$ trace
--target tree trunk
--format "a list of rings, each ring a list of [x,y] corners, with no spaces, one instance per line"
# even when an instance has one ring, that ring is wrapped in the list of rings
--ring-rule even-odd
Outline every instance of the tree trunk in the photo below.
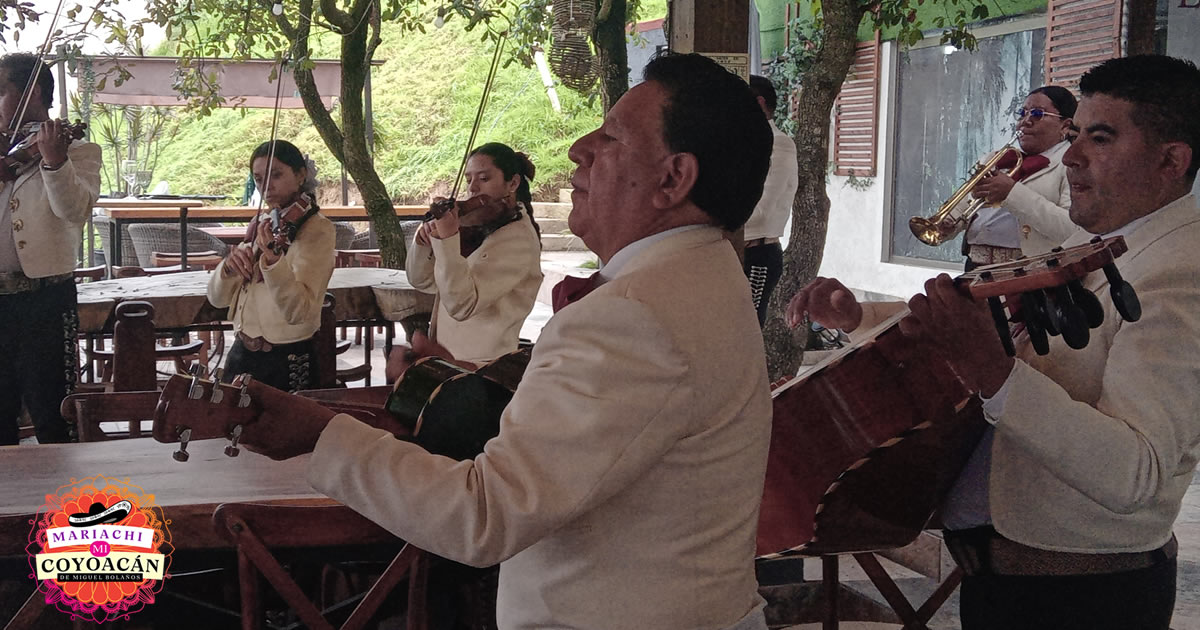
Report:
[[[767,321],[763,331],[771,380],[796,374],[808,334],[806,330],[790,331],[783,319],[785,306],[795,293],[815,278],[823,257],[830,203],[826,191],[826,176],[829,157],[829,130],[832,107],[853,61],[858,27],[864,13],[859,0],[826,0],[822,3],[823,27],[823,44],[808,72],[804,74],[797,112],[797,129],[796,133],[799,186],[793,206],[789,246],[784,255],[783,275],[770,300]]]
[[[607,15],[597,20],[593,35],[600,71],[601,92],[603,112],[607,113],[616,102],[629,88],[628,76],[629,72],[625,32],[626,0],[612,0]]]
[[[344,166],[357,185],[380,247],[383,266],[403,270],[406,257],[406,243],[390,197],[385,186],[375,170],[366,138],[363,96],[366,74],[370,69],[372,47],[368,47],[368,29],[359,28],[342,37],[341,48],[342,69],[340,99],[341,127],[334,121],[322,103],[311,70],[297,67],[294,73],[298,91],[312,122],[325,144]],[[294,44],[294,58],[304,59],[307,55],[307,29],[298,29],[300,34]]]
[[[1126,55],[1130,56],[1155,53],[1155,40],[1156,2],[1152,0],[1129,0],[1128,5],[1128,37]]]

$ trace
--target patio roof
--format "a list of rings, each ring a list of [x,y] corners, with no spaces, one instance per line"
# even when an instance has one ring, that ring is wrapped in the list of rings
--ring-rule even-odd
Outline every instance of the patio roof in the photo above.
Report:
[[[186,102],[173,88],[179,61],[178,57],[130,57],[93,56],[82,58],[97,76],[108,74],[109,78],[102,89],[93,89],[93,100],[99,104],[181,106]],[[225,99],[227,107],[274,107],[277,85],[269,77],[277,65],[273,59],[235,60],[211,58],[192,61],[205,71],[218,73],[220,93]],[[314,60],[313,77],[326,108],[332,107],[332,99],[340,93],[341,62],[337,60]],[[303,108],[292,73],[283,73],[281,108],[298,109]],[[112,79],[116,76],[115,67],[118,62],[134,76],[119,85]],[[384,61],[373,61],[371,65],[381,65]]]

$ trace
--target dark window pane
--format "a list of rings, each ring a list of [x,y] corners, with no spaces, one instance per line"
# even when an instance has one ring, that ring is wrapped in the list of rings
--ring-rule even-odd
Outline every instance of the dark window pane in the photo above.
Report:
[[[929,217],[964,181],[975,162],[1012,139],[1017,124],[1011,113],[1020,107],[1029,91],[1043,84],[1044,28],[981,39],[977,52],[955,51],[949,54],[941,45],[901,53],[898,83],[892,205],[891,260],[910,258],[960,263],[961,236],[935,249],[914,238],[907,225],[911,216]]]

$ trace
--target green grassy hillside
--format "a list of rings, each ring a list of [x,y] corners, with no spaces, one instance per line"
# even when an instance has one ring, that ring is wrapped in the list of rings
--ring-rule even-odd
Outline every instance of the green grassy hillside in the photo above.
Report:
[[[491,45],[479,42],[479,32],[463,32],[463,20],[452,20],[440,29],[407,33],[391,25],[384,26],[383,41],[374,57],[386,63],[375,68],[372,80],[377,170],[397,202],[425,202],[432,193],[447,192],[458,167],[472,123],[492,52]],[[536,166],[535,198],[556,199],[556,190],[567,185],[571,170],[566,150],[575,139],[596,127],[601,119],[600,106],[563,87],[557,89],[564,111],[554,113],[536,70],[513,64],[499,71],[475,145],[497,140],[529,153]],[[239,201],[248,170],[246,161],[254,146],[270,137],[271,110],[224,110],[206,117],[182,116],[178,135],[163,149],[153,180],[168,180],[173,194],[225,194]],[[279,137],[296,143],[314,158],[324,187],[337,187],[341,168],[328,151],[303,110],[281,111]]]

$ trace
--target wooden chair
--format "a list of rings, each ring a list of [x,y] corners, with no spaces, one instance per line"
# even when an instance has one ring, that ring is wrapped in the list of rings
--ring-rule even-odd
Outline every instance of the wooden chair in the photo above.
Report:
[[[213,270],[224,260],[224,256],[210,250],[193,253],[189,251],[188,260],[188,270]],[[155,251],[150,256],[152,268],[167,267],[173,267],[179,270],[181,263],[181,255],[177,253],[166,253]]]
[[[126,278],[165,275],[185,271],[181,266],[177,264],[168,266],[156,267],[124,266],[119,266],[113,267],[113,278]],[[186,271],[198,271],[204,270],[202,266],[192,264],[191,257],[189,256],[189,267]]]
[[[214,513],[213,522],[217,533],[234,544],[237,555],[243,630],[257,630],[263,626],[263,604],[260,594],[260,576],[265,578],[309,630],[334,630],[323,611],[305,594],[272,553],[272,549],[320,551],[322,557],[330,555],[326,550],[350,547],[384,547],[401,543],[392,534],[345,506],[306,506],[236,503],[220,505]],[[342,626],[340,630],[358,630],[366,624],[391,592],[407,576],[409,580],[408,591],[407,630],[427,630],[429,623],[426,605],[426,594],[430,556],[410,544],[405,544],[368,591]]]
[[[142,420],[152,420],[159,398],[159,391],[131,391],[125,392],[86,393],[69,395],[63,401],[60,408],[63,418],[76,425],[80,442],[105,441],[115,439],[144,437],[141,428]],[[122,432],[106,432],[100,427],[101,423],[126,423],[126,429]]]
[[[343,353],[352,346],[348,340],[338,341],[336,333],[335,299],[331,293],[326,293],[322,307],[320,327],[315,336],[315,344],[316,363],[321,380],[317,383],[315,388],[330,388],[340,386],[359,380],[369,380],[372,366],[368,363],[342,370],[338,370],[336,356]]]
[[[157,376],[155,365],[157,361],[175,361],[199,355],[204,344],[198,340],[175,346],[160,346],[156,344],[153,320],[154,309],[152,303],[141,301],[126,301],[118,304],[116,310],[116,322],[113,329],[113,347],[109,350],[93,350],[88,361],[105,361],[111,365],[112,391],[148,391],[157,389]]]
[[[225,343],[223,334],[207,329],[197,331],[200,347],[196,353],[184,353],[174,359],[177,371],[186,371],[189,360],[197,360],[207,366],[211,358],[223,354]],[[170,266],[145,268],[137,266],[113,266],[112,277],[116,279],[165,275],[184,271],[179,264]],[[85,350],[89,365],[94,362],[93,355],[100,355],[105,359],[111,358],[111,352],[105,352],[102,343],[97,351],[89,345]],[[203,266],[204,263],[194,264],[189,256],[188,271],[196,271],[214,268],[220,262],[219,258],[208,267]],[[101,374],[103,365],[90,367],[92,374],[100,374],[99,378],[94,375],[93,380],[107,381],[107,374]],[[191,348],[194,342],[184,341],[169,347],[174,348]],[[160,360],[172,360],[164,355]],[[204,254],[213,252],[200,252]]]
[[[91,281],[96,281],[103,280],[107,269],[105,265],[99,265],[90,267],[76,268],[74,271],[74,278],[76,283]]]
[[[379,249],[336,249],[335,254],[335,267],[368,267],[377,268],[382,266],[382,257]],[[368,325],[355,325],[355,344],[364,344],[363,330],[366,329],[366,352],[373,350],[374,336],[375,327]],[[342,326],[340,334],[342,340],[347,339],[347,326]],[[384,332],[381,326],[379,332]]]
[[[98,361],[92,360],[94,351],[98,348],[103,349],[106,335],[102,333],[82,333],[78,336],[83,342],[85,362],[80,367],[78,378],[82,383],[85,373],[91,382],[99,381],[99,373],[103,365]],[[74,269],[74,278],[76,283],[89,282],[103,280],[108,268],[104,265]]]

